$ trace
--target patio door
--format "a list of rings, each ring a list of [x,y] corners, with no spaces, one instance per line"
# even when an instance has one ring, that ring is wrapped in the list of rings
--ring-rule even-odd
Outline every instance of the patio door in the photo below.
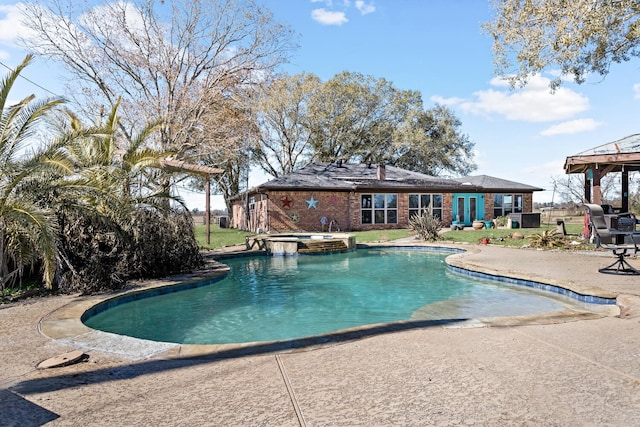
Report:
[[[479,219],[484,219],[484,209],[483,196],[476,194],[453,194],[454,201],[453,206],[453,219],[462,222],[467,226],[471,226],[474,220]]]

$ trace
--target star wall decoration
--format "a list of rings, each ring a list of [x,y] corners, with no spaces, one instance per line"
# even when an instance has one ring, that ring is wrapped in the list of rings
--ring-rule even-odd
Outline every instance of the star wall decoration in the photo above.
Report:
[[[335,195],[331,195],[329,201],[330,199],[330,203],[335,205],[337,203],[338,199],[339,198]]]
[[[306,202],[308,205],[308,209],[315,208],[313,209],[317,209],[317,206],[318,200],[315,200],[312,195],[310,199],[311,200],[306,200]]]
[[[293,201],[289,196],[285,196],[280,199],[282,204],[282,208],[292,208]]]

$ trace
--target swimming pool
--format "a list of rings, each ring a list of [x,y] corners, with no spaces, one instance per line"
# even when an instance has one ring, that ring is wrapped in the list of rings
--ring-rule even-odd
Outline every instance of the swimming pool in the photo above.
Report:
[[[85,324],[94,329],[151,340],[187,344],[216,344],[286,340],[319,335],[353,327],[406,320],[461,319],[532,314],[563,310],[568,302],[566,298],[549,293],[535,292],[489,280],[482,280],[455,273],[446,268],[444,260],[452,252],[386,248],[382,249],[361,249],[349,253],[313,256],[277,257],[247,257],[225,260],[231,271],[223,278],[201,283],[195,287],[167,294],[155,295],[122,303],[118,301],[95,307],[82,317]]]

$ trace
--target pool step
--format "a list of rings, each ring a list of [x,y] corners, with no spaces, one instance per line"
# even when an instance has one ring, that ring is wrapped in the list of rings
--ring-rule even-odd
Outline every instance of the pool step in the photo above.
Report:
[[[298,242],[298,254],[316,254],[320,253],[341,252],[348,250],[346,245],[343,240],[323,240],[307,240]]]

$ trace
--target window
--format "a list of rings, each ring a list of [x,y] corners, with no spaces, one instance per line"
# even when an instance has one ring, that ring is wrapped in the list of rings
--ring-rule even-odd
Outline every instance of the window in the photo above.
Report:
[[[254,210],[255,208],[255,196],[251,196],[249,199],[249,210]]]
[[[505,216],[511,213],[521,213],[523,210],[523,198],[522,194],[494,194],[494,208],[493,217],[495,218],[499,216]]]
[[[409,194],[409,218],[415,215],[419,215],[425,209],[429,214],[442,220],[442,216],[443,194]]]
[[[398,200],[397,194],[363,194],[361,197],[361,220],[362,224],[396,224],[398,221],[398,216],[397,212]]]

